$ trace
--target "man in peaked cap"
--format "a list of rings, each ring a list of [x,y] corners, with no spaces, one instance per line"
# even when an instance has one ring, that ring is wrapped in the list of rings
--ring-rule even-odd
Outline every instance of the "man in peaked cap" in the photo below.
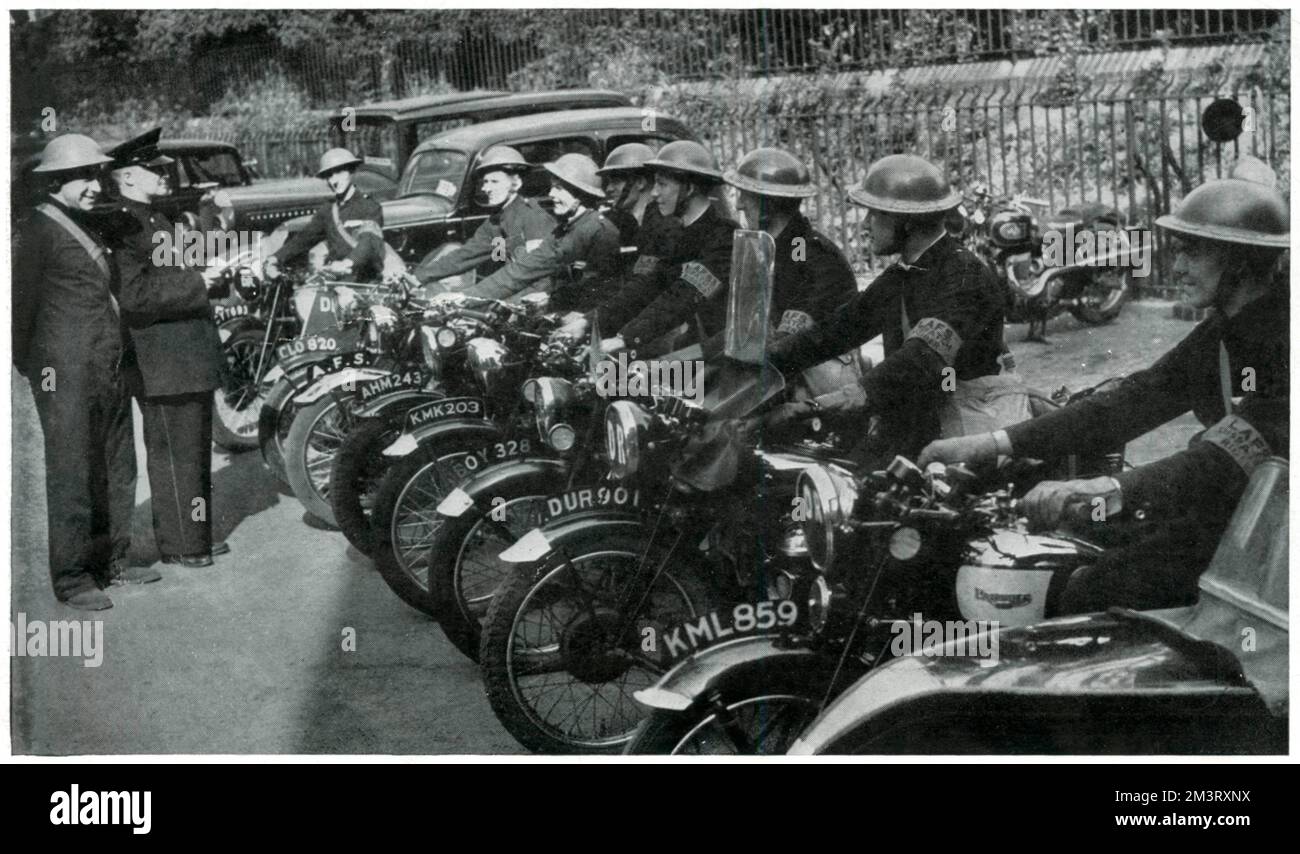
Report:
[[[120,195],[119,208],[133,227],[116,236],[115,254],[121,282],[121,316],[128,340],[123,372],[142,412],[155,537],[163,562],[191,567],[212,566],[212,555],[230,551],[224,544],[211,542],[211,447],[213,391],[218,388],[224,359],[209,303],[206,280],[199,271],[183,264],[181,247],[173,246],[176,228],[152,203],[169,193],[164,168],[170,160],[158,152],[159,128],[112,148],[112,175]]]
[[[321,206],[307,225],[265,261],[264,270],[269,279],[278,277],[280,263],[295,259],[321,240],[325,240],[328,248],[326,272],[357,281],[376,280],[382,276],[385,255],[382,206],[356,188],[353,182],[354,172],[364,162],[345,148],[333,148],[325,152],[320,159],[317,177],[324,179],[335,196],[335,200]]]
[[[1043,416],[995,432],[935,442],[922,452],[921,461],[981,463],[1002,454],[1045,459],[1112,447],[1132,440],[1190,410],[1206,427],[1183,452],[1109,477],[1038,484],[1023,499],[1031,525],[1048,530],[1066,521],[1073,507],[1105,511],[1092,516],[1099,536],[1117,540],[1095,564],[1073,574],[1063,594],[1062,609],[1068,613],[1098,611],[1115,605],[1142,610],[1189,605],[1197,599],[1197,578],[1207,566],[1254,469],[1271,455],[1289,455],[1289,298],[1287,270],[1278,262],[1289,246],[1289,209],[1283,197],[1265,181],[1234,178],[1208,181],[1186,196],[1173,213],[1155,221],[1176,244],[1173,280],[1185,289],[1189,305],[1215,310],[1184,339],[1148,369],[1130,375],[1121,383]],[[1127,518],[1146,519],[1134,528],[1107,526]]]
[[[130,398],[119,369],[122,347],[116,276],[109,249],[85,217],[100,196],[102,168],[111,160],[90,137],[67,133],[48,142],[33,176],[46,182],[44,197],[15,238],[13,276],[13,340],[15,368],[30,381],[44,436],[50,574],[55,597],[73,607],[88,610],[112,608],[112,601],[102,588],[110,584],[157,580],[157,572],[139,572],[127,566],[136,475]]]

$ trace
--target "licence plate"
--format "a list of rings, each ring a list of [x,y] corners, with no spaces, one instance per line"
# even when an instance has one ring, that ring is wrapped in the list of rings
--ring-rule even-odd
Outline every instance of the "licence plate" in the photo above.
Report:
[[[415,407],[407,413],[404,425],[404,432],[411,432],[420,427],[429,423],[447,418],[459,417],[482,418],[485,410],[482,400],[478,398],[460,397],[434,401]]]
[[[238,317],[249,315],[249,306],[245,304],[240,305],[218,306],[214,309],[214,314],[215,320],[219,323]]]
[[[306,338],[301,338],[279,345],[276,350],[277,358],[281,360],[307,352],[334,352],[339,350],[339,343],[336,337],[330,336],[310,336]]]
[[[493,443],[468,454],[463,459],[464,467],[471,473],[503,461],[517,457],[524,456],[532,452],[532,441],[527,438],[509,440]]]
[[[411,370],[402,373],[392,374],[374,379],[358,384],[357,392],[361,401],[366,404],[379,396],[400,391],[422,388],[426,380],[423,372],[419,370]]]
[[[309,384],[323,376],[350,368],[364,367],[372,361],[370,354],[365,351],[355,351],[336,355],[308,366],[306,379]]]
[[[793,599],[763,601],[755,604],[741,602],[730,609],[719,610],[660,633],[658,640],[664,654],[673,659],[690,654],[718,642],[739,636],[763,634],[794,625],[798,618],[799,607]]]
[[[641,508],[639,490],[624,487],[594,486],[572,490],[546,499],[545,508],[546,521],[568,514],[597,509],[618,509],[633,510]]]

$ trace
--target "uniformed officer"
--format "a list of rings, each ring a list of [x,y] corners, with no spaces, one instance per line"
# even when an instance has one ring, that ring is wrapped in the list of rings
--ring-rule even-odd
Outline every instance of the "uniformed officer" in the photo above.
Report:
[[[462,246],[437,258],[427,258],[417,267],[416,274],[422,283],[428,283],[476,269],[479,278],[491,275],[511,260],[535,249],[554,231],[555,220],[534,201],[521,196],[522,175],[531,168],[518,151],[508,146],[493,146],[484,152],[474,170],[487,205],[495,210]]]
[[[48,142],[34,177],[47,181],[45,199],[24,223],[14,247],[13,345],[15,366],[31,383],[44,438],[50,575],[56,598],[76,608],[99,611],[113,606],[102,587],[114,582],[146,582],[161,577],[155,570],[127,567],[136,472],[129,395],[118,368],[123,348],[115,277],[108,249],[84,218],[101,194],[101,168],[111,160],[91,138],[67,133]]]
[[[279,276],[279,263],[293,260],[322,240],[327,241],[328,251],[325,272],[357,281],[377,280],[382,276],[385,252],[382,231],[383,217],[381,204],[356,189],[353,179],[356,168],[364,162],[345,148],[334,148],[325,152],[320,159],[317,177],[325,179],[336,199],[320,207],[306,227],[294,235],[276,252],[267,258],[263,269],[267,277],[273,279]]]
[[[613,150],[597,173],[601,179],[606,201],[605,216],[618,228],[622,245],[636,252],[638,244],[637,236],[648,218],[653,221],[661,217],[653,198],[653,175],[645,164],[656,157],[653,149],[642,143],[627,143]]]
[[[211,455],[213,391],[219,387],[224,358],[209,304],[206,278],[198,271],[184,265],[180,247],[174,246],[174,225],[151,205],[170,192],[164,168],[169,159],[158,154],[159,128],[111,149],[113,174],[128,224],[115,238],[115,254],[121,278],[121,314],[129,340],[125,364],[127,381],[142,411],[155,538],[164,563],[196,567],[212,566],[212,555],[230,551],[224,543],[212,543]]]
[[[713,155],[697,142],[680,140],[666,144],[654,159],[645,164],[654,173],[654,197],[661,214],[677,218],[683,225],[668,254],[663,260],[663,274],[639,279],[638,288],[654,293],[647,302],[645,293],[630,294],[630,299],[647,306],[621,328],[616,336],[601,342],[606,352],[627,347],[650,356],[673,349],[681,343],[664,338],[685,321],[691,326],[690,337],[702,340],[722,330],[726,317],[726,292],[729,281],[734,221],[719,214],[710,195],[723,180]]]
[[[569,153],[544,166],[551,177],[550,195],[558,221],[552,233],[535,250],[521,255],[490,276],[463,291],[467,297],[505,299],[544,290],[553,292],[552,306],[558,310],[581,310],[594,302],[594,288],[616,273],[619,262],[619,231],[596,208],[604,198],[595,161],[583,154]]]
[[[1063,594],[1066,612],[1098,611],[1113,606],[1147,609],[1185,605],[1196,601],[1196,579],[1208,564],[1253,468],[1268,456],[1289,454],[1289,299],[1286,272],[1278,269],[1279,256],[1289,247],[1289,209],[1280,194],[1265,183],[1236,179],[1211,180],[1190,193],[1173,213],[1156,221],[1177,243],[1173,279],[1185,289],[1188,304],[1216,310],[1152,367],[1064,408],[1005,430],[933,443],[922,452],[921,461],[980,463],[1000,454],[1046,459],[1080,451],[1111,448],[1133,439],[1190,410],[1207,427],[1181,453],[1110,477],[1038,484],[1024,498],[1029,521],[1037,528],[1055,528],[1071,508],[1082,507],[1088,519],[1111,519],[1140,510],[1147,521],[1089,569],[1075,574]],[[1106,525],[1093,526],[1104,535]]]
[[[864,290],[839,307],[823,325],[776,340],[769,350],[770,362],[787,376],[854,348],[883,333],[885,359],[862,378],[866,413],[879,421],[855,453],[865,463],[875,464],[898,453],[913,457],[927,442],[941,434],[941,412],[958,384],[998,375],[1003,344],[1003,300],[997,282],[984,264],[945,231],[945,214],[962,201],[938,168],[915,155],[897,154],[880,159],[870,167],[861,187],[849,191],[850,202],[867,208],[872,251],[879,255],[900,255],[900,260],[887,268]]]

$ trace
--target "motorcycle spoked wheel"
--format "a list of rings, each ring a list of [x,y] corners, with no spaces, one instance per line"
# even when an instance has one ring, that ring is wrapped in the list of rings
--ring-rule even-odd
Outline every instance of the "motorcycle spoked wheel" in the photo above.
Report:
[[[496,518],[474,508],[459,517],[446,519],[434,535],[428,556],[428,583],[434,606],[433,615],[452,644],[471,660],[478,661],[482,629],[493,595],[508,575],[516,570],[516,566],[498,560],[499,554],[533,528],[542,524],[545,501],[550,493],[537,493],[527,487],[512,493],[507,484],[493,496],[505,499],[498,506]],[[564,489],[566,476],[556,474],[554,493]]]
[[[367,556],[373,557],[376,539],[371,517],[380,484],[391,463],[391,458],[383,456],[382,451],[400,436],[405,412],[397,415],[363,419],[348,433],[334,458],[330,479],[330,500],[336,524],[355,548]]]
[[[641,652],[646,628],[667,631],[707,611],[710,598],[701,572],[679,548],[672,565],[659,576],[639,614],[633,615],[635,630],[622,640],[611,637],[625,620],[616,608],[621,595],[641,564],[645,535],[612,532],[595,527],[563,538],[537,573],[525,569],[510,574],[493,597],[483,629],[480,663],[490,704],[505,728],[530,752],[550,754],[603,754],[621,752],[647,713],[632,694],[655,683],[670,665],[661,643],[652,654]],[[667,543],[650,547],[645,571],[664,561]]]
[[[227,369],[223,374],[221,387],[214,392],[213,442],[222,448],[235,453],[258,448],[257,419],[266,395],[260,388],[260,379],[255,373],[265,331],[257,328],[246,328],[223,337],[222,347],[226,358]]]
[[[376,494],[370,521],[375,538],[372,558],[380,575],[402,601],[430,616],[435,616],[435,605],[428,585],[429,551],[437,529],[448,520],[437,512],[437,507],[450,491],[472,474],[464,465],[465,456],[482,447],[486,440],[481,433],[452,433],[400,459],[385,474]]]
[[[311,515],[333,527],[337,527],[330,499],[330,478],[334,460],[352,424],[350,413],[332,395],[328,394],[295,413],[285,447],[285,463],[287,478],[294,494]]]
[[[1070,289],[1069,296],[1078,301],[1070,306],[1070,311],[1079,321],[1091,325],[1103,325],[1115,319],[1120,313],[1131,292],[1132,284],[1132,272],[1126,268],[1099,267],[1088,270],[1088,275]]]
[[[637,730],[624,752],[628,755],[784,755],[798,736],[816,718],[825,684],[804,673],[786,668],[765,668],[724,689],[717,703],[701,698],[684,711],[653,710]]]
[[[291,427],[296,408],[291,399],[302,390],[302,381],[308,369],[303,367],[277,380],[271,387],[264,400],[258,419],[258,442],[265,465],[284,486],[289,485],[285,464],[284,445]]]

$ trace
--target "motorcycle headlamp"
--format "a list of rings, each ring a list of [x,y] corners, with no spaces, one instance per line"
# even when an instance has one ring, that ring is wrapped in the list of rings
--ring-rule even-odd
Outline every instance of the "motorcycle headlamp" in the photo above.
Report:
[[[1026,224],[1019,221],[1012,220],[998,223],[995,227],[995,238],[1003,244],[1013,244],[1023,241],[1028,236]]]
[[[455,347],[459,340],[459,336],[456,330],[450,327],[438,327],[434,333],[436,342],[439,347],[445,350]]]
[[[545,436],[546,443],[557,452],[566,452],[572,449],[576,443],[576,431],[568,423],[557,423],[552,426]]]
[[[470,339],[466,346],[467,363],[484,392],[491,394],[505,367],[508,355],[507,349],[498,341],[482,337]]]
[[[607,407],[605,416],[606,438],[606,456],[611,475],[619,480],[628,477],[636,472],[640,464],[642,448],[650,422],[650,416],[642,407],[630,401],[617,401]]]
[[[800,473],[796,485],[799,509],[803,517],[802,523],[810,559],[814,567],[822,572],[828,572],[833,565],[835,554],[834,547],[835,529],[849,518],[858,495],[857,487],[849,473],[834,466],[810,466]]]
[[[238,268],[236,275],[236,291],[241,298],[248,302],[255,302],[261,295],[261,286],[252,268],[245,266]]]

